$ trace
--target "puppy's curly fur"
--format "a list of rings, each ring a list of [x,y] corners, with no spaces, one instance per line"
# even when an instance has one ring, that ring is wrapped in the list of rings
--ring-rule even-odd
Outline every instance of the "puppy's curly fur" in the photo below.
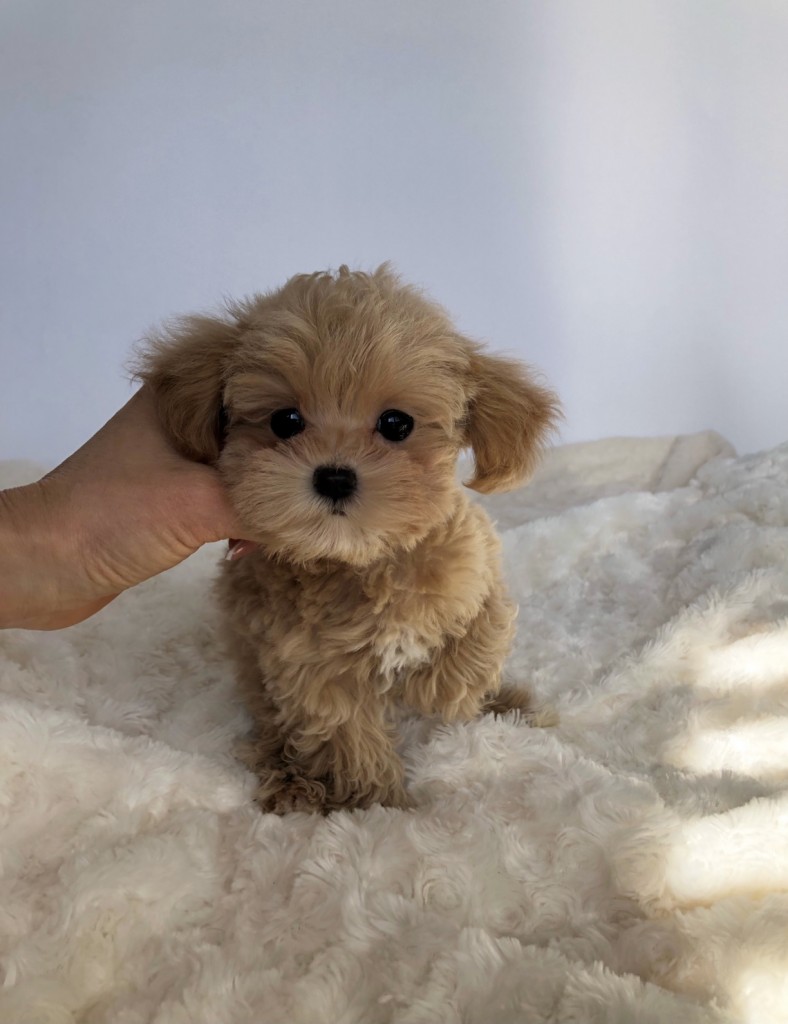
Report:
[[[403,284],[385,265],[372,274],[348,271],[296,276],[277,292],[229,305],[225,317],[186,317],[149,342],[139,374],[154,392],[161,421],[185,455],[219,466],[245,532],[258,549],[225,565],[219,588],[241,691],[257,726],[244,757],[260,778],[258,801],[266,810],[327,809],[370,804],[406,805],[402,768],[394,746],[393,710],[398,704],[448,720],[469,720],[482,710],[528,709],[527,694],[501,687],[501,670],[512,639],[514,611],[501,579],[498,539],[485,512],[468,499],[456,481],[456,456],[470,445],[476,471],[468,486],[485,493],[514,487],[529,474],[558,415],[557,399],[515,362],[490,354],[457,332],[445,313],[416,290]],[[395,410],[393,440],[380,415]]]

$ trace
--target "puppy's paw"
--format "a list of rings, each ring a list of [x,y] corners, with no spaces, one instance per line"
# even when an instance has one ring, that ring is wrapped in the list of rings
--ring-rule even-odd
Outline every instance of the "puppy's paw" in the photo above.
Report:
[[[525,718],[529,718],[533,711],[533,703],[530,691],[525,688],[519,688],[505,684],[496,692],[492,692],[485,695],[484,701],[480,709],[480,714],[492,714],[498,716],[516,710]]]
[[[388,808],[403,809],[408,809],[413,806],[413,802],[402,787],[394,789],[382,790],[371,790],[346,792],[332,800],[330,799],[328,805],[329,810],[343,810],[364,809],[377,805]]]
[[[301,812],[325,814],[335,810],[363,809],[378,804],[387,807],[405,809],[412,807],[413,803],[401,784],[384,787],[355,788],[347,786],[335,787],[331,785],[331,780],[316,780],[299,773],[292,769],[270,771],[261,777],[256,796],[256,802],[264,812],[282,815],[293,812]]]
[[[327,796],[326,787],[319,781],[305,777],[290,770],[273,770],[261,776],[255,799],[263,812],[282,815],[293,812],[324,813],[331,809]]]
[[[382,804],[381,805],[385,807],[406,810],[414,807],[414,801],[401,784],[397,783],[378,795],[377,799],[370,802]]]
[[[480,710],[480,714],[491,714],[498,716],[514,711],[519,712],[521,719],[533,727],[550,727],[558,724],[559,720],[558,714],[552,707],[536,705],[529,690],[506,684],[496,693],[487,695]]]

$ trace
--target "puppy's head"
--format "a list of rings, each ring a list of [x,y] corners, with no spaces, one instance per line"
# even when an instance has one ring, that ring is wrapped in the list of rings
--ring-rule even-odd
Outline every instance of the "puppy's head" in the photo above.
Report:
[[[519,364],[489,354],[457,333],[444,312],[415,290],[401,284],[385,267],[370,275],[341,268],[336,275],[322,273],[292,278],[280,291],[229,306],[225,318],[188,317],[153,339],[142,358],[139,375],[154,392],[161,421],[177,446],[187,456],[219,466],[247,535],[273,554],[298,562],[329,559],[356,565],[368,564],[394,549],[412,546],[451,514],[456,502],[455,463],[460,448],[472,446],[477,471],[468,485],[484,493],[517,486],[531,470],[558,412],[554,395],[534,382]]]

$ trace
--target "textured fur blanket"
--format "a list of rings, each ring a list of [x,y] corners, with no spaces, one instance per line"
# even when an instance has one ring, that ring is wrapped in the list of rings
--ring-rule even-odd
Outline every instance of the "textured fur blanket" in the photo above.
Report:
[[[209,585],[219,552],[215,547],[122,598],[82,626],[54,634],[0,633],[0,1020],[9,1024],[458,1024],[788,1022],[788,446],[740,459],[710,434],[665,441],[609,441],[556,449],[529,489],[487,503],[500,523],[510,583],[520,604],[519,633],[508,676],[528,683],[559,722],[537,729],[509,717],[453,726],[420,721],[406,723],[402,747],[416,809],[278,817],[260,814],[250,800],[251,780],[231,755],[247,724],[217,644]],[[0,483],[11,484],[24,470],[6,463]]]

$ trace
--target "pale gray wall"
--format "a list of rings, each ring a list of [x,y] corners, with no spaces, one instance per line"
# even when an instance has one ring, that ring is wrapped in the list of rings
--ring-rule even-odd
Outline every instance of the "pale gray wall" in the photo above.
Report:
[[[560,390],[566,405],[565,439],[718,429],[745,451],[788,438],[785,391],[788,361],[788,5],[780,0],[139,0],[6,0],[0,9],[0,455],[58,460],[86,438],[129,394],[122,367],[137,336],[166,315],[210,307],[224,296],[273,287],[294,272],[348,264],[370,267],[388,258],[452,309],[463,329],[537,363]]]

